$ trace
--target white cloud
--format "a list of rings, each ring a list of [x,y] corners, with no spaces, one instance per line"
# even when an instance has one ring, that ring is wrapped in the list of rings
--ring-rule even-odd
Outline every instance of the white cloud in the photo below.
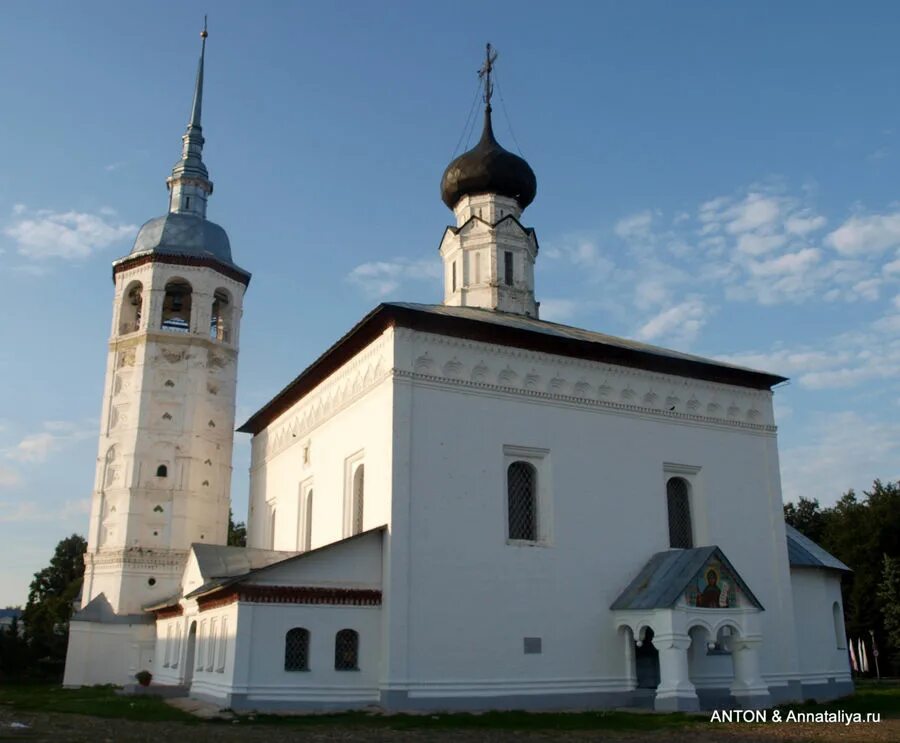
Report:
[[[48,210],[29,211],[22,204],[13,208],[14,221],[3,232],[15,241],[18,254],[30,260],[42,261],[51,258],[70,260],[83,259],[104,248],[132,237],[138,228],[134,225],[120,224],[98,215],[73,211],[55,212]]]
[[[42,462],[46,460],[56,441],[57,437],[47,431],[35,434],[30,434],[26,436],[16,445],[11,449],[7,450],[6,455],[9,458],[21,462]]]
[[[855,256],[870,254],[879,254],[890,248],[900,245],[900,212],[882,215],[854,216],[847,220],[838,228],[826,236],[825,242],[842,255]]]
[[[808,214],[800,214],[788,217],[785,223],[785,227],[786,231],[794,235],[803,236],[819,230],[825,226],[827,220],[823,216]]]
[[[777,199],[760,193],[750,193],[743,201],[731,207],[722,215],[727,222],[725,226],[726,231],[732,234],[737,234],[754,230],[774,224],[778,219],[781,212],[781,207]]]
[[[900,479],[900,423],[880,420],[853,412],[842,412],[819,416],[808,429],[804,438],[810,443],[783,449],[781,456],[784,500],[795,501],[801,496],[817,498],[824,505],[831,505],[848,489],[862,490],[870,488],[874,479],[891,480]]]
[[[681,303],[668,308],[660,312],[642,325],[637,332],[637,337],[642,340],[659,340],[664,339],[668,343],[688,343],[695,339],[705,323],[708,311],[701,298],[694,296]]]
[[[368,262],[355,267],[346,277],[348,281],[360,287],[367,295],[377,297],[384,297],[396,291],[402,283],[412,280],[435,280],[441,277],[441,265],[436,261],[428,260],[412,261],[404,259],[397,259],[392,261]]]
[[[83,427],[75,423],[55,420],[45,422],[42,426],[45,430],[24,436],[18,443],[4,450],[4,454],[8,459],[22,463],[40,463],[48,460],[51,454],[66,445],[92,437],[96,435],[96,427]]]
[[[646,238],[650,233],[650,229],[652,225],[654,216],[650,210],[646,210],[621,219],[617,222],[614,228],[614,233],[619,237],[623,239],[635,239]]]
[[[0,489],[7,488],[13,488],[19,486],[22,482],[21,475],[16,471],[8,467],[0,466]]]

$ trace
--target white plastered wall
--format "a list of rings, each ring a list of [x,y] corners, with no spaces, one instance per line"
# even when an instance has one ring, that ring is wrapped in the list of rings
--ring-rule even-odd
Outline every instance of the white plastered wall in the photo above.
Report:
[[[776,441],[769,393],[398,330],[395,405],[394,510],[385,620],[388,624],[385,686],[420,696],[479,695],[623,690],[630,680],[622,646],[609,606],[654,552],[668,548],[665,484],[668,464],[696,470],[691,477],[695,545],[718,544],[766,608],[761,618],[761,669],[776,682],[797,675],[796,653],[792,641],[793,615],[782,512]],[[553,528],[540,545],[506,544],[505,446],[545,452],[543,478]],[[523,654],[523,637],[542,637],[543,651],[538,655]]]
[[[810,568],[796,567],[791,570],[791,582],[797,626],[796,635],[799,658],[801,681],[806,684],[826,683],[830,680],[851,681],[845,630],[843,622],[843,605],[840,584],[841,575],[838,571]],[[836,602],[839,608],[838,627],[835,626],[833,607]]]

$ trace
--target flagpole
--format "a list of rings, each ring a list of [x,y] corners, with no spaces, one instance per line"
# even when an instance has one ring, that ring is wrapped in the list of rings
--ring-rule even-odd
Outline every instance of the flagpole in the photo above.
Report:
[[[880,682],[880,671],[878,658],[879,656],[879,652],[877,646],[875,642],[874,631],[870,629],[869,632],[871,637],[873,650],[872,653],[875,662],[876,672],[877,681]]]

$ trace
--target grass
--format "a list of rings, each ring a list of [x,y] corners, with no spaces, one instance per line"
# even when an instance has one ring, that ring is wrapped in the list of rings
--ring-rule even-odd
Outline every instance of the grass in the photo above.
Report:
[[[891,679],[878,682],[867,680],[856,680],[856,693],[848,697],[824,703],[817,703],[813,701],[802,704],[783,705],[778,708],[783,711],[791,710],[807,712],[842,711],[850,714],[876,712],[881,713],[882,719],[900,718],[900,680]]]
[[[10,706],[17,710],[43,712],[74,713],[106,718],[123,718],[141,721],[178,721],[194,723],[199,720],[191,715],[168,705],[161,698],[148,696],[124,696],[116,694],[116,687],[108,686],[83,687],[79,689],[65,689],[57,685],[24,683],[20,684],[7,684],[0,686],[0,705]]]
[[[613,711],[558,713],[553,712],[533,713],[518,711],[408,715],[355,712],[293,716],[271,715],[238,715],[241,724],[287,726],[295,728],[339,727],[393,729],[460,729],[575,731],[586,730],[641,731],[675,729],[706,722],[703,716],[676,714],[653,714]],[[121,718],[144,721],[171,721],[211,725],[172,707],[159,698],[146,696],[119,696],[113,687],[88,687],[73,690],[43,684],[0,685],[0,705],[7,705],[19,710],[82,714],[105,718]],[[857,684],[857,693],[850,697],[821,704],[784,705],[779,708],[784,711],[791,709],[808,712],[841,710],[848,713],[880,712],[883,719],[900,717],[900,681],[887,681],[879,684],[864,681]]]

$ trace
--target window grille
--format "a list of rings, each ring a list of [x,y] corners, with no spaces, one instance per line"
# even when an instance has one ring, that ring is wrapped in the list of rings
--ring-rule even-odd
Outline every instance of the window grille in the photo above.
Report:
[[[293,628],[287,632],[285,640],[285,650],[284,671],[309,671],[309,648],[310,634],[308,630],[304,628]]]
[[[510,464],[507,474],[508,502],[508,531],[509,539],[516,540],[537,541],[537,472],[531,464],[521,461],[517,461]]]
[[[347,671],[358,670],[359,636],[357,632],[351,629],[343,629],[336,634],[335,645],[335,670],[342,671]]]
[[[688,549],[693,547],[688,482],[682,478],[675,477],[668,480],[667,485],[667,501],[670,547]]]

